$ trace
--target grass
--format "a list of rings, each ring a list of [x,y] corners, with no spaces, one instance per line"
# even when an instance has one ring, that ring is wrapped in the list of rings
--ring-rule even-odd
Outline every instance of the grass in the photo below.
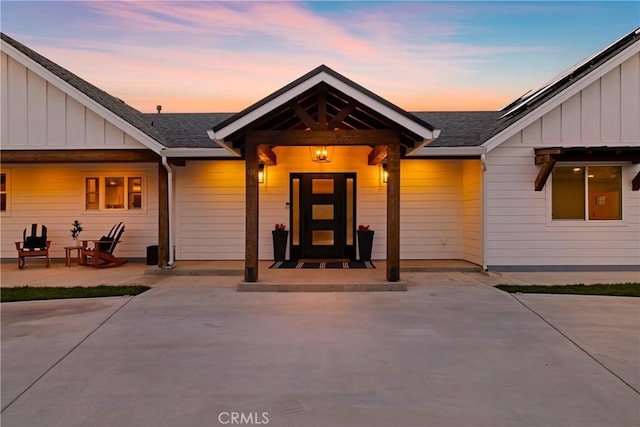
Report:
[[[582,284],[562,285],[508,285],[502,284],[495,287],[509,293],[531,293],[554,294],[592,295],[611,296],[617,296],[640,297],[640,283],[616,283],[612,284],[600,284],[586,285]]]
[[[151,288],[147,286],[136,285],[124,286],[111,286],[102,285],[95,287],[31,287],[27,286],[21,287],[6,287],[0,289],[0,302],[7,302],[59,299],[76,298],[88,298],[118,296],[130,296],[137,295]]]

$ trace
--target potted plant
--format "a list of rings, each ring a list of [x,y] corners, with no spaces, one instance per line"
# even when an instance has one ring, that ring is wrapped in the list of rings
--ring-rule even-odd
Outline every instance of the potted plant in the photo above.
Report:
[[[275,224],[275,227],[272,231],[273,240],[274,256],[274,261],[285,261],[288,237],[288,232],[286,228],[285,224]]]
[[[374,233],[374,231],[369,229],[369,225],[359,225],[358,227],[357,234],[359,250],[360,260],[363,261],[371,261],[372,248]]]
[[[81,224],[78,220],[74,220],[72,224],[72,229],[70,230],[72,239],[73,239],[74,245],[77,245],[77,240],[79,236],[79,235],[83,230]]]

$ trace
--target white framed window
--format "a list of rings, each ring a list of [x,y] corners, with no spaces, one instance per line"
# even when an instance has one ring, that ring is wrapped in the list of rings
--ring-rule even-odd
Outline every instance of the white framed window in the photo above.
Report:
[[[134,211],[143,209],[144,195],[143,187],[144,175],[140,174],[123,175],[119,174],[109,174],[102,176],[96,176],[94,175],[85,177],[85,199],[84,203],[86,211],[115,210],[125,210]]]
[[[563,165],[554,167],[552,174],[551,217],[552,221],[621,221],[623,217],[622,165],[585,165],[567,166]]]

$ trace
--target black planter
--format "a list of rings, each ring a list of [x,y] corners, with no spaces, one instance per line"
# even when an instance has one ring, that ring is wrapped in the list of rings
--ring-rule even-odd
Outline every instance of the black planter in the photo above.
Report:
[[[288,230],[272,230],[273,241],[274,255],[274,261],[285,261],[288,237]]]
[[[358,230],[357,233],[358,242],[360,259],[362,261],[371,261],[372,248],[374,233],[374,231],[370,230]]]

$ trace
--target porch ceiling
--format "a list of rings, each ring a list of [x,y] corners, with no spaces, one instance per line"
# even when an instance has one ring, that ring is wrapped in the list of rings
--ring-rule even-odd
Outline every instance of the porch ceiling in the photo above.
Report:
[[[285,131],[321,131],[370,131],[375,130],[392,131],[399,136],[402,154],[407,154],[431,141],[439,132],[435,128],[349,80],[325,66],[321,66],[254,105],[214,127],[210,133],[211,138],[226,148],[242,155],[249,139],[247,135],[258,131],[264,135],[266,131],[276,131],[281,134]],[[265,143],[272,147],[280,144],[271,140]],[[371,146],[379,145],[380,141],[371,141]]]

